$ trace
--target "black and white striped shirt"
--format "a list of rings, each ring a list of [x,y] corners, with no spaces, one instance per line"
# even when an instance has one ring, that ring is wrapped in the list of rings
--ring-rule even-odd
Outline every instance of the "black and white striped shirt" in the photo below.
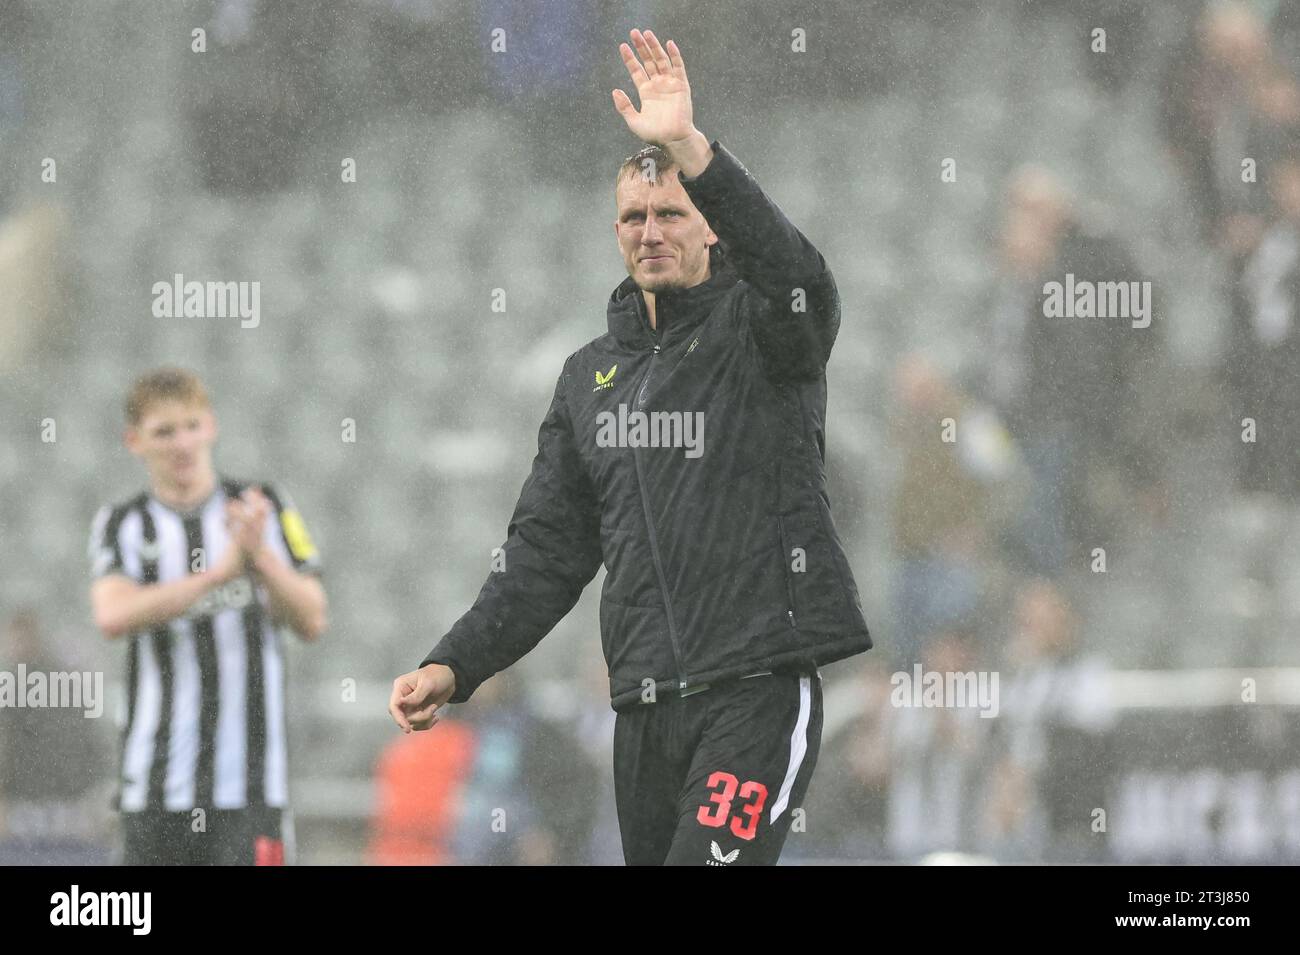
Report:
[[[271,620],[267,593],[246,575],[210,591],[186,613],[161,627],[129,636],[118,803],[120,811],[227,809],[257,806],[286,807],[288,798],[284,636]],[[230,541],[225,524],[225,505],[249,484],[222,478],[212,496],[189,513],[178,513],[146,492],[120,505],[103,507],[95,517],[89,542],[93,578],[120,573],[142,584],[167,583],[220,561]],[[301,571],[320,572],[319,557],[290,498],[263,483],[262,490],[274,507],[275,519],[266,521],[266,542],[280,558]]]

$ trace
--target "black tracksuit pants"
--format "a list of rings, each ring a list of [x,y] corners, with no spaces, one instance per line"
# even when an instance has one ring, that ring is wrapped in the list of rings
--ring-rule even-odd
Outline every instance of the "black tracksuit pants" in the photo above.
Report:
[[[217,865],[228,866],[285,864],[285,849],[282,832],[285,810],[273,807],[258,806],[239,809],[210,809],[205,811],[203,826],[197,832],[194,814],[189,811],[148,810],[121,813],[124,841],[122,864],[130,866],[191,865]]]
[[[684,697],[660,695],[655,703],[640,704],[617,715],[614,744],[615,793],[625,861],[629,865],[775,865],[791,826],[793,812],[802,806],[820,747],[823,717],[820,673],[769,673],[733,680]]]

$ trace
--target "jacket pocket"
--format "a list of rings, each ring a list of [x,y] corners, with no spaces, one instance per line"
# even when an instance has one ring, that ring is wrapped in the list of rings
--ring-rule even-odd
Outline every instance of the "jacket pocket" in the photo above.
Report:
[[[844,625],[846,597],[842,584],[841,568],[837,562],[838,548],[826,531],[817,511],[799,510],[778,516],[785,576],[787,583],[791,625],[813,632],[835,629]]]
[[[787,613],[789,622],[792,629],[797,628],[797,614],[798,610],[794,577],[796,572],[793,566],[796,556],[795,550],[798,545],[791,543],[795,535],[787,525],[788,519],[778,515],[777,520],[779,536],[782,550],[782,558],[783,574],[786,584],[788,607]]]

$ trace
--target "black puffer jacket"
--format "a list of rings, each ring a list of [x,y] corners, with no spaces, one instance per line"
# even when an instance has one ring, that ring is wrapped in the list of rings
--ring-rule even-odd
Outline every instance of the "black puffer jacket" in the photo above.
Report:
[[[503,570],[490,574],[475,603],[421,663],[447,664],[457,676],[453,703],[464,702],[481,682],[525,655],[566,615],[603,562],[607,568],[600,609],[602,639],[616,711],[649,699],[646,686],[670,693],[756,671],[826,664],[872,647],[855,583],[831,519],[824,474],[825,365],[838,330],[840,309],[835,282],[821,255],[772,203],[733,155],[715,140],[714,157],[701,175],[682,184],[727,252],[712,259],[711,277],[696,287],[656,296],[657,333],[649,326],[644,300],[630,277],[614,291],[607,308],[609,331],[568,357],[540,432],[537,453],[509,526]],[[686,447],[647,446],[635,439],[636,412],[666,412],[703,423],[702,440]],[[658,435],[690,439],[689,430],[665,428]]]

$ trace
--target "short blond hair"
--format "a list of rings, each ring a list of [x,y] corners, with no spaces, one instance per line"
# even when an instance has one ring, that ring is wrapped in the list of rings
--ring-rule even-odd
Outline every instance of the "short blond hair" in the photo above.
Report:
[[[211,407],[204,384],[195,373],[182,368],[166,367],[144,374],[133,383],[126,399],[125,410],[127,422],[134,427],[140,423],[150,406],[161,401],[174,400],[189,404],[197,404],[205,408]]]
[[[622,161],[616,179],[616,186],[626,179],[642,176],[655,185],[660,184],[665,174],[678,168],[668,155],[660,146],[646,145],[637,152]]]

